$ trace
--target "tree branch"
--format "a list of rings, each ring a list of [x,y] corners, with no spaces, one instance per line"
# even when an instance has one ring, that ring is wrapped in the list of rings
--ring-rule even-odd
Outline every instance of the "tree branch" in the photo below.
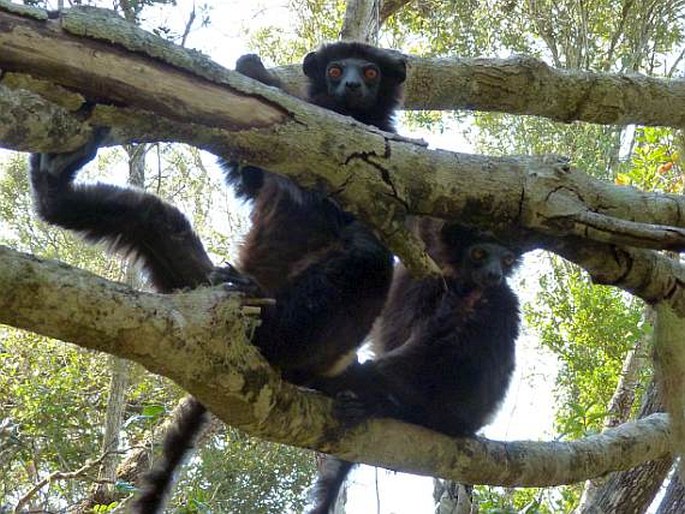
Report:
[[[647,193],[598,181],[554,158],[498,158],[424,149],[422,144],[367,128],[353,121],[305,103],[222,68],[193,53],[145,33],[100,9],[71,10],[65,15],[63,31],[57,21],[43,21],[0,12],[0,65],[5,70],[0,83],[0,145],[21,150],[68,150],[86,140],[91,125],[110,125],[118,128],[121,141],[179,140],[286,174],[305,186],[324,183],[336,199],[375,227],[394,252],[415,270],[435,270],[419,244],[405,229],[406,214],[428,214],[502,230],[519,225],[528,248],[535,246],[540,234],[557,237],[577,236],[614,244],[677,249],[685,248],[685,197]],[[675,288],[645,292],[646,284],[626,286],[650,302],[665,299],[674,303],[681,302],[683,284],[677,280]],[[648,264],[658,257],[644,254],[629,264]],[[54,91],[47,79],[72,92],[66,96]],[[107,37],[118,43],[118,47],[90,39]],[[46,80],[39,80],[7,70],[21,70]],[[71,36],[67,31],[88,34],[88,38]],[[570,257],[587,269],[588,261]],[[625,267],[619,277],[634,271]],[[27,89],[48,97],[27,94]],[[606,251],[619,252],[608,245]],[[611,282],[624,288],[620,280]]]
[[[179,140],[288,175],[304,186],[325,185],[337,200],[377,228],[388,245],[410,266],[429,271],[433,265],[404,227],[407,214],[434,215],[501,230],[521,227],[516,235],[524,247],[545,246],[588,268],[596,280],[618,285],[652,302],[663,301],[685,315],[685,270],[648,248],[685,249],[685,201],[681,196],[649,194],[596,181],[558,159],[500,158],[427,150],[423,144],[363,126],[225,70],[202,57],[146,33],[100,9],[71,9],[58,20],[49,20],[43,11],[0,2],[0,145],[18,150],[67,151],[85,143],[93,126],[113,126],[120,142]],[[153,372],[168,376],[197,397],[221,419],[261,438],[328,452],[346,458],[469,483],[542,486],[576,482],[668,454],[669,434],[665,415],[656,415],[585,440],[568,443],[499,442],[476,439],[457,440],[389,420],[372,421],[363,429],[343,434],[330,415],[330,400],[283,382],[245,339],[255,320],[247,315],[238,296],[207,288],[171,295],[141,293],[53,262],[44,262],[0,247],[0,291],[0,321],[139,362]],[[563,81],[570,78],[520,58],[512,69],[506,62],[494,72],[504,77],[489,90],[501,98],[530,86],[521,76]],[[592,110],[584,100],[554,112],[563,119],[584,119]],[[539,107],[546,95],[560,92],[542,87],[542,96],[527,101]],[[594,85],[585,91],[583,99],[597,97]],[[673,84],[649,82],[644,91]],[[669,104],[668,112],[677,118],[683,114]],[[486,72],[472,80],[486,80],[493,79]]]
[[[537,59],[527,56],[517,56],[501,59],[494,58],[420,57],[409,56],[410,69],[406,87],[404,108],[408,110],[453,110],[458,109],[499,112],[538,116],[565,123],[579,121],[601,124],[621,125],[636,124],[651,126],[667,126],[678,128],[685,124],[685,79],[663,79],[636,74],[614,74],[575,70],[556,69]],[[299,65],[288,65],[271,69],[284,83],[286,90],[293,94],[303,91],[305,81]]]
[[[0,322],[136,361],[152,371],[169,377],[202,401],[218,418],[257,437],[334,454],[344,458],[425,475],[439,476],[467,483],[497,484],[509,486],[547,486],[580,481],[665,456],[671,446],[666,415],[655,415],[583,440],[568,442],[497,442],[481,438],[453,439],[426,429],[389,420],[375,420],[349,433],[343,433],[330,413],[331,401],[320,394],[300,389],[282,381],[251,345],[245,343],[245,334],[255,321],[241,314],[240,298],[213,287],[167,295],[143,293],[53,261],[43,261],[0,246],[0,290],[11,292],[0,297]]]
[[[36,484],[25,494],[19,499],[13,511],[16,514],[20,514],[25,511],[24,508],[29,501],[45,486],[57,480],[69,480],[81,477],[85,475],[91,470],[102,463],[109,453],[105,452],[99,458],[92,460],[87,460],[81,468],[71,472],[58,471],[51,473]]]

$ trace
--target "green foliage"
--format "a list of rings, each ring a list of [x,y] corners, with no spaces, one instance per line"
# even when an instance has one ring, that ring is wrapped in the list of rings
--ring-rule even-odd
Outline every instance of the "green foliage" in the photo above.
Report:
[[[161,416],[168,412],[163,405],[154,404],[156,405],[148,405],[143,408],[141,415],[142,417],[153,420],[159,420]]]
[[[559,358],[563,367],[557,378],[559,405],[557,416],[557,429],[560,435],[574,439],[600,430],[607,414],[606,409],[617,384],[626,352],[645,336],[647,328],[642,322],[643,304],[614,288],[592,285],[585,273],[558,258],[551,258],[551,271],[540,278],[542,289],[535,302],[525,305],[525,318],[528,325],[539,333],[542,345],[552,350]]]
[[[558,154],[570,158],[573,164],[597,178],[610,180],[613,176],[613,170],[618,161],[621,131],[616,127],[576,123],[568,124],[561,124],[546,119],[529,116],[517,116],[493,113],[476,113],[476,123],[478,127],[478,148],[485,153],[500,155],[514,154],[533,155]]]
[[[40,478],[55,470],[72,470],[81,467],[85,461],[98,455],[109,377],[103,356],[18,330],[7,329],[0,334],[0,404],[0,423],[11,429],[12,437],[0,444],[0,504],[21,493]],[[75,502],[85,491],[83,481],[56,481],[44,499],[46,510],[55,510],[62,501]]]
[[[483,514],[555,514],[571,512],[580,493],[580,486],[550,489],[536,488],[527,488],[507,489],[496,487],[475,486],[473,496],[474,502],[478,507],[478,511]]]
[[[225,432],[202,447],[197,457],[185,471],[179,482],[179,492],[172,501],[181,513],[201,512],[210,507],[213,512],[238,512],[248,514],[279,514],[285,512],[301,512],[305,506],[305,490],[311,482],[315,473],[314,454],[287,446],[261,441],[243,434],[237,430],[228,428]],[[197,465],[198,460],[202,462],[202,466]]]
[[[14,436],[0,454],[0,504],[25,493],[31,485],[47,474],[57,470],[71,471],[82,466],[85,461],[98,455],[109,380],[106,356],[7,327],[0,332],[0,422],[11,428]],[[117,279],[122,276],[120,267],[112,260],[104,257],[102,250],[86,246],[74,237],[47,227],[32,216],[32,211],[25,156],[14,154],[5,162],[0,171],[0,242],[45,257],[56,258],[80,267],[89,267],[104,276]],[[75,502],[86,493],[88,484],[80,481],[57,481],[41,491],[46,510],[56,509],[65,502]]]
[[[389,20],[385,27],[394,46],[404,47],[411,53],[427,55],[455,55],[466,57],[485,55],[498,55],[503,51],[525,53],[535,56],[538,52],[525,33],[529,31],[530,26],[516,2],[486,1],[488,2],[451,0],[439,3],[426,2],[401,10]]]
[[[290,32],[272,25],[264,27],[246,34],[250,40],[250,44],[260,56],[270,62],[278,64],[288,64],[301,61],[306,53],[326,42],[334,41],[338,39],[346,4],[344,0],[327,1],[323,0],[289,0],[288,9],[294,20],[294,26]]]
[[[509,0],[467,1],[451,0],[445,3],[423,2],[401,10],[386,23],[387,38],[397,47],[403,47],[413,53],[428,55],[456,55],[464,57],[507,55],[518,53],[542,57],[559,67],[599,70],[634,71],[654,71],[676,47],[683,43],[680,2],[658,2],[658,9],[642,2],[594,1],[580,3],[571,0],[555,1],[517,2]]]
[[[117,502],[112,502],[106,505],[95,505],[93,508],[93,514],[105,514],[109,512],[111,512],[120,504]]]
[[[630,160],[626,161],[616,173],[615,182],[622,185],[634,185],[642,189],[681,194],[685,189],[685,177],[680,161],[680,156],[672,129],[660,127],[642,127],[636,129],[634,139],[632,152]]]

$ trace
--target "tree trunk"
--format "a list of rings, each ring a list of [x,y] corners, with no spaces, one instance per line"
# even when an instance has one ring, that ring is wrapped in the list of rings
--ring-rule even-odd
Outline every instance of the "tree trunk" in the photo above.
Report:
[[[657,514],[682,514],[685,510],[685,489],[678,473],[674,471],[664,497],[661,502],[656,513]]]
[[[595,490],[593,495],[576,510],[576,514],[600,514],[618,512],[622,514],[636,514],[645,512],[655,496],[672,466],[673,460],[671,456],[648,462],[633,469],[611,474],[607,480]],[[640,418],[664,409],[656,381],[652,380],[645,394],[645,398],[640,413]]]
[[[473,498],[473,486],[464,485],[450,480],[446,480],[434,479],[434,491],[433,496],[437,503],[435,514],[469,514],[478,512],[472,502]]]

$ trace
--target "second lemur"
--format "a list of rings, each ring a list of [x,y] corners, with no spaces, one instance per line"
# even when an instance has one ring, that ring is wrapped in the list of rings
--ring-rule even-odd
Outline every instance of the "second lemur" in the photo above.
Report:
[[[414,226],[426,244],[428,253],[442,269],[443,277],[414,279],[401,264],[397,267],[388,301],[374,330],[373,340],[376,359],[352,366],[336,379],[334,390],[345,389],[350,393],[337,398],[337,410],[347,424],[353,424],[369,417],[390,417],[426,427],[453,436],[470,436],[486,424],[494,414],[505,395],[514,369],[515,343],[518,336],[520,320],[518,299],[505,281],[518,264],[518,255],[485,233],[424,217]],[[334,505],[340,488],[353,463],[326,456],[312,491],[313,507],[309,514],[328,514]]]

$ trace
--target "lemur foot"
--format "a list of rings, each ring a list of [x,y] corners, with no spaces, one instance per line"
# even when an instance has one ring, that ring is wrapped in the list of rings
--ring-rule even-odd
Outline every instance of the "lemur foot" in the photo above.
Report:
[[[208,274],[208,280],[211,285],[221,285],[228,291],[241,292],[248,295],[261,296],[263,293],[260,287],[254,279],[248,275],[242,273],[229,263],[224,266],[216,267]]]

